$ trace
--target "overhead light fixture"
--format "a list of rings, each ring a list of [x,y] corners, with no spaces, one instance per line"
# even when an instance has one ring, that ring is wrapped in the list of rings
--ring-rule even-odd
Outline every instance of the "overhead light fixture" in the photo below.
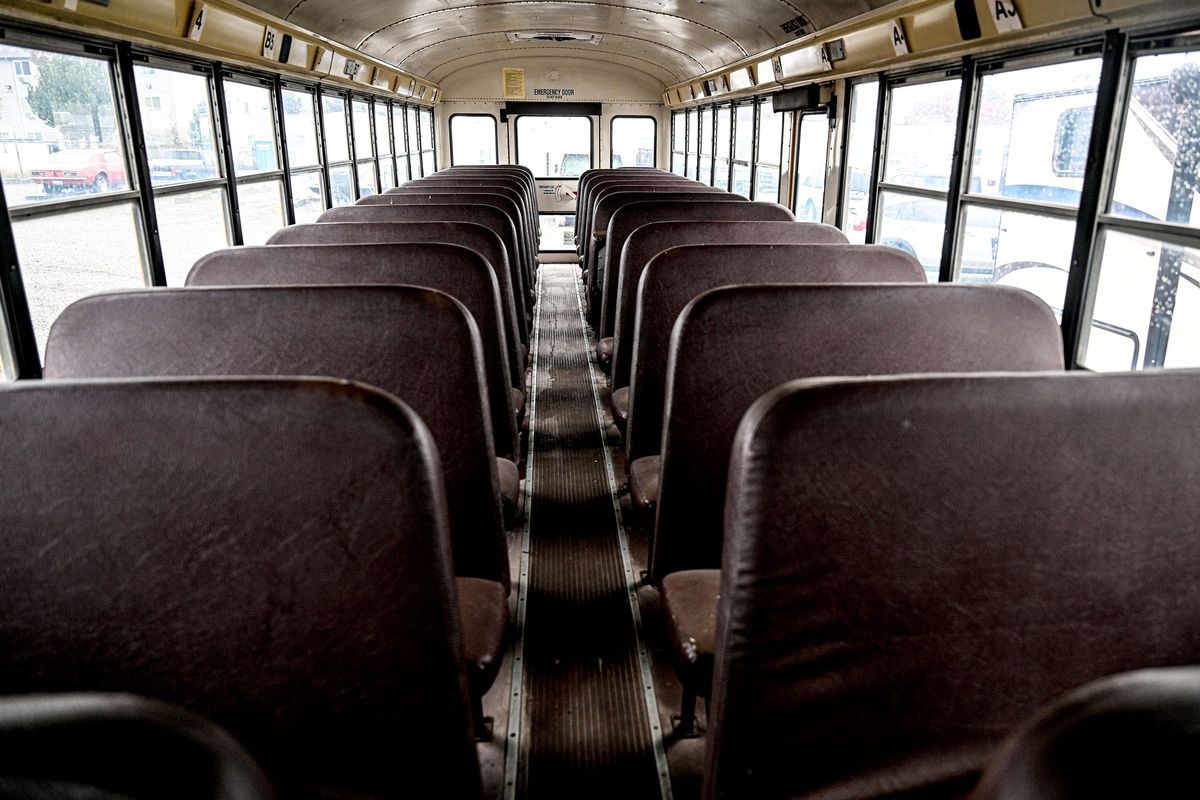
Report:
[[[523,31],[519,32],[507,32],[507,38],[512,44],[532,41],[558,43],[564,43],[599,44],[603,37],[601,34],[565,31]]]

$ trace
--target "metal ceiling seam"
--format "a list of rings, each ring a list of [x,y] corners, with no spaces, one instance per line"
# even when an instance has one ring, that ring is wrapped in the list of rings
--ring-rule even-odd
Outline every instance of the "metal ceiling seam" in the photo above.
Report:
[[[397,69],[403,69],[401,65],[419,53],[429,49],[438,47],[452,41],[496,34],[505,34],[518,31],[508,30],[491,30],[451,37],[426,45],[414,51],[401,60],[389,62],[395,64]],[[600,31],[591,31],[581,29],[577,32],[598,34],[642,42],[650,46],[677,53],[704,69],[704,64],[689,53],[666,45],[637,37]],[[425,77],[429,75],[430,70],[425,72]],[[377,57],[383,59],[386,55]],[[613,52],[611,51],[596,51],[600,52]],[[717,71],[723,67],[716,67]]]
[[[594,0],[498,0],[491,2],[447,7],[424,12],[400,19],[381,27],[369,34],[360,41],[358,48],[363,47],[370,39],[388,29],[421,18],[456,11],[477,11],[493,6],[537,5],[586,6],[593,6],[620,9],[633,13],[644,13],[667,17],[701,27],[727,39],[740,51],[743,57],[750,56],[749,51],[737,40],[725,32],[693,19],[664,12],[628,6],[623,4],[598,2]],[[383,52],[387,53],[396,46],[394,45]]]
[[[437,79],[429,77],[443,67],[456,61],[474,58],[486,59],[466,67],[483,65],[492,62],[501,62],[515,53],[544,52],[560,53],[564,51],[582,54],[566,56],[574,60],[589,60],[607,64],[604,59],[588,57],[587,53],[595,53],[595,50],[559,46],[557,47],[534,47],[506,49],[503,56],[497,58],[495,53],[475,53],[450,59],[432,67],[426,75],[429,80],[439,84],[455,72],[448,73],[444,77]],[[622,53],[610,53],[609,55],[643,62],[670,74],[676,81],[680,80],[679,75],[669,68],[650,60]],[[621,66],[646,76],[666,86],[657,75],[627,64],[621,64]],[[548,55],[537,55],[530,58],[548,58],[553,57]]]

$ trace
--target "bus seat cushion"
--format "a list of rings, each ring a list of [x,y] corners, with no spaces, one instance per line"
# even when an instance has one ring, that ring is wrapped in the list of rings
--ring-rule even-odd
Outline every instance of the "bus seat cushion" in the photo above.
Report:
[[[657,506],[659,490],[660,469],[662,461],[660,456],[656,455],[636,459],[630,464],[629,479],[631,498],[635,508],[642,512],[650,512]]]
[[[705,569],[675,572],[664,577],[661,589],[662,605],[668,637],[677,674],[683,684],[702,697],[709,697],[713,674],[716,623],[721,577],[720,570]]]

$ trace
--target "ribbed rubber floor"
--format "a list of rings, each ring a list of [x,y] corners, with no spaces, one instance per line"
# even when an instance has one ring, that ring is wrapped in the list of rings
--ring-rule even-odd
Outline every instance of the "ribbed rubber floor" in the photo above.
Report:
[[[534,449],[535,461],[530,518],[530,563],[524,637],[526,703],[519,797],[535,800],[561,800],[565,798],[661,798],[660,787],[637,657],[637,644],[598,422],[577,293],[578,271],[572,266],[543,266]]]

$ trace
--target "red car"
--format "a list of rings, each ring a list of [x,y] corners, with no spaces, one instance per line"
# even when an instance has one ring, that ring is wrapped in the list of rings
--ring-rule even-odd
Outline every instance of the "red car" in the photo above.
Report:
[[[30,172],[33,182],[41,185],[46,194],[55,195],[68,190],[91,192],[105,192],[113,188],[122,188],[127,184],[123,156],[117,150],[69,150],[50,154],[42,165]]]

